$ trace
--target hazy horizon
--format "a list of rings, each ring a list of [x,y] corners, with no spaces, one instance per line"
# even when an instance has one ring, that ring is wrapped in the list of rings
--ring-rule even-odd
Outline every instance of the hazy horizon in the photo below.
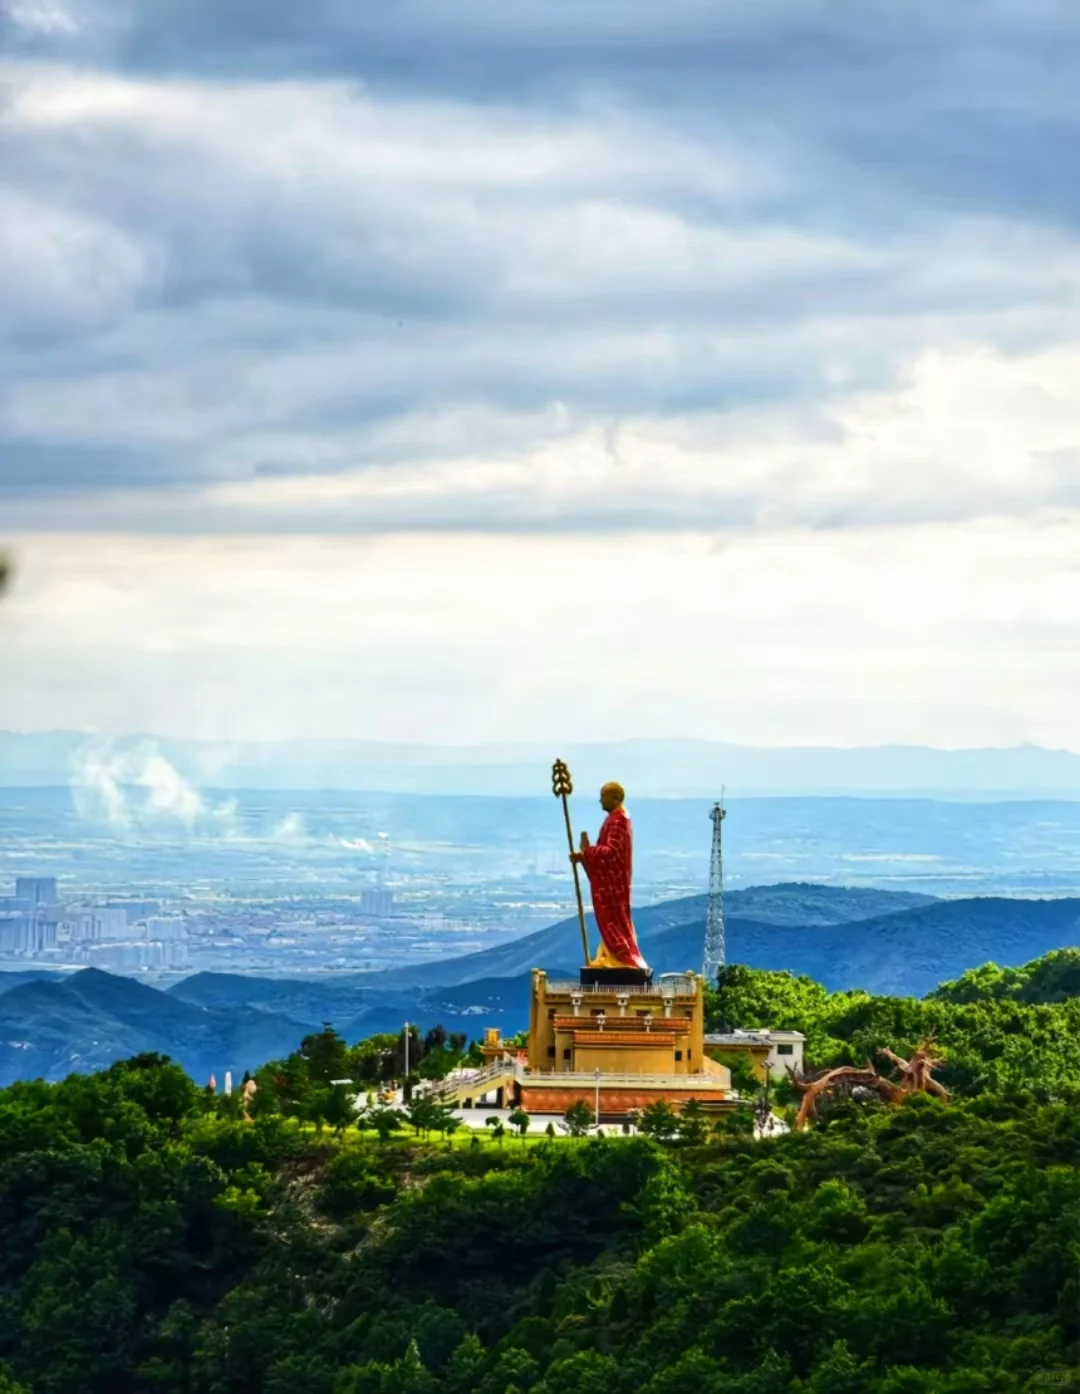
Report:
[[[682,738],[563,744],[554,748],[526,742],[479,745],[392,744],[332,737],[267,742],[213,742],[154,736],[107,737],[93,733],[56,731],[24,734],[0,731],[0,784],[8,787],[60,785],[90,793],[105,806],[117,800],[120,786],[145,787],[162,806],[197,806],[199,788],[346,790],[475,795],[534,795],[546,791],[554,756],[569,759],[578,795],[588,796],[608,778],[620,778],[632,797],[754,797],[905,796],[949,799],[1074,797],[1080,795],[1080,755],[1031,745],[1003,748],[937,749],[923,746],[831,747],[758,747]]]

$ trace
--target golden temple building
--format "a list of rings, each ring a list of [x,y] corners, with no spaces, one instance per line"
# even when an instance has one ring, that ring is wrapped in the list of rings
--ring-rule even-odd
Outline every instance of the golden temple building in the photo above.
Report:
[[[703,979],[693,973],[662,975],[658,982],[604,983],[550,980],[543,970],[533,969],[527,1057],[512,1055],[495,1029],[489,1029],[481,1049],[486,1065],[469,1077],[453,1081],[439,1092],[443,1101],[470,1108],[489,1096],[537,1115],[560,1115],[575,1102],[584,1102],[606,1121],[620,1120],[661,1099],[677,1110],[694,1098],[712,1112],[735,1106],[727,1066],[709,1057],[705,1047]]]

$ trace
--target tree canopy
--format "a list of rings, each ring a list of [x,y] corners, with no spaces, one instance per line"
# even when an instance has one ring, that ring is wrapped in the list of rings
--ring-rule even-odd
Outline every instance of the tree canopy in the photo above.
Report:
[[[872,1041],[904,1054],[933,1020],[956,1094],[950,1103],[917,1093],[894,1107],[843,1100],[809,1131],[756,1140],[733,1126],[706,1134],[699,1111],[650,1137],[542,1136],[538,1145],[449,1145],[419,1099],[385,1134],[312,1123],[293,1100],[332,1086],[338,1046],[324,1040],[271,1067],[289,1080],[244,1120],[160,1056],[140,1056],[95,1075],[0,1090],[0,1391],[72,1394],[510,1394],[971,1394],[1063,1384],[1080,1361],[1080,1074],[1057,1035],[1071,1019],[1077,999],[1027,1000],[1058,991],[1069,970],[1052,966],[1020,977],[966,977],[922,1002],[828,993],[805,980],[729,969],[709,1007],[746,1025],[792,1025],[806,1031],[818,1065]],[[343,1046],[354,1063],[393,1046],[388,1046]]]

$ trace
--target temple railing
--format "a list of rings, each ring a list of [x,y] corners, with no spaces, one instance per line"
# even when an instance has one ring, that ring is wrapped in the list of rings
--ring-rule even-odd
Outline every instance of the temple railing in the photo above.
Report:
[[[520,1075],[521,1068],[516,1060],[508,1055],[486,1065],[468,1075],[451,1080],[441,1081],[432,1092],[432,1097],[437,1097],[444,1093],[456,1093],[466,1091],[474,1091],[479,1087],[497,1079],[512,1075],[516,1077]]]
[[[698,994],[698,979],[689,976],[665,977],[654,984],[647,985],[641,984],[616,985],[608,984],[582,984],[575,980],[557,981],[548,981],[545,985],[547,993],[562,993],[587,995],[601,993],[608,995],[645,995],[667,997],[692,997]]]

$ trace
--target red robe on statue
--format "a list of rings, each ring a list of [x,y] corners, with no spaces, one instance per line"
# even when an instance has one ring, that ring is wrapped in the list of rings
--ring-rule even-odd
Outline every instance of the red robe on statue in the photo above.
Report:
[[[596,844],[582,850],[582,863],[589,878],[595,919],[607,954],[602,951],[595,962],[604,966],[629,966],[646,970],[648,966],[640,952],[631,916],[630,892],[632,869],[632,823],[622,806],[614,809],[603,822]],[[610,957],[613,963],[604,962]]]

